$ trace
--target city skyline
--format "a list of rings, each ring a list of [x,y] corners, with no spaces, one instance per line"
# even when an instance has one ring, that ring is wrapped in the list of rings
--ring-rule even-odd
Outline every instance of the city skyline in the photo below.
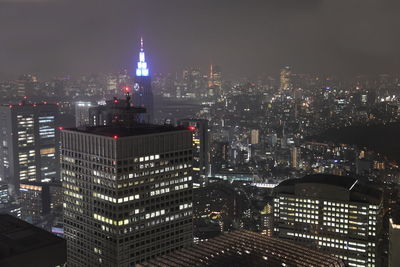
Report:
[[[134,70],[138,38],[143,35],[148,50],[152,52],[148,60],[154,72],[173,72],[194,65],[204,69],[212,63],[222,66],[226,75],[237,76],[252,76],[264,73],[275,74],[283,65],[292,65],[301,72],[315,72],[344,75],[363,73],[399,72],[400,64],[397,59],[400,55],[396,48],[400,41],[394,30],[400,22],[393,11],[400,5],[394,1],[379,2],[365,0],[361,6],[357,1],[337,2],[310,0],[299,3],[290,0],[265,2],[256,0],[248,2],[230,1],[191,3],[175,0],[162,3],[155,1],[106,2],[93,13],[93,1],[36,1],[22,0],[18,1],[0,1],[0,24],[4,26],[0,40],[3,46],[0,56],[0,76],[6,76],[32,72],[41,76],[106,72],[115,72],[123,68]],[[24,17],[24,22],[19,21],[19,17]]]
[[[395,29],[400,25],[397,13],[400,4],[393,0],[337,0],[248,0],[191,1],[177,0],[86,1],[68,0],[0,0],[0,183],[0,265],[14,266],[125,267],[158,265],[169,266],[305,266],[398,267],[400,239],[400,69],[400,40]]]

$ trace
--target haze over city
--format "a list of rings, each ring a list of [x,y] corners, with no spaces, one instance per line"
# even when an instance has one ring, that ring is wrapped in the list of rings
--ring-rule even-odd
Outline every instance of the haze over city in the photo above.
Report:
[[[302,73],[312,72],[332,75],[377,74],[400,70],[399,53],[400,38],[397,33],[400,21],[396,11],[400,6],[398,1],[357,0],[343,1],[308,0],[300,1],[289,0],[273,1],[254,0],[246,1],[228,0],[184,1],[180,0],[160,1],[103,1],[100,5],[97,1],[31,0],[1,0],[0,5],[0,74],[9,76],[29,72],[40,76],[113,72],[133,66],[138,35],[145,37],[147,48],[153,52],[149,57],[154,72],[173,72],[192,65],[205,68],[211,63],[218,63],[232,79],[238,76],[254,77],[263,74],[275,75],[281,66],[288,64],[294,66]]]
[[[400,34],[399,1],[385,0],[200,0],[97,1],[91,0],[0,0],[0,267],[11,267],[178,267],[206,266],[237,267],[311,266],[320,267],[400,267],[400,260]]]

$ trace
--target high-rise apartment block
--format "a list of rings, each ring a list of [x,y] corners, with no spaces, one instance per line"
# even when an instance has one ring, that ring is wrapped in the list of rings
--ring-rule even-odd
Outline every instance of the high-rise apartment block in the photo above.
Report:
[[[49,104],[33,104],[21,103],[17,105],[1,106],[0,109],[0,180],[8,183],[12,194],[18,194],[19,181],[28,181],[49,182],[59,179],[58,142],[56,131],[56,126],[58,114],[58,109],[57,105]]]
[[[68,266],[131,266],[188,245],[192,244],[192,161],[193,153],[192,132],[188,129],[169,126],[143,125],[137,124],[131,127],[112,125],[63,130],[61,135],[62,145],[62,175],[64,194],[64,229],[67,242]]]
[[[348,266],[365,267],[380,266],[381,257],[380,250],[380,234],[382,226],[383,201],[381,191],[354,178],[322,174],[308,176],[298,179],[289,179],[279,184],[274,190],[275,195],[274,202],[274,236],[293,241],[305,246],[311,247],[338,257],[344,260]]]

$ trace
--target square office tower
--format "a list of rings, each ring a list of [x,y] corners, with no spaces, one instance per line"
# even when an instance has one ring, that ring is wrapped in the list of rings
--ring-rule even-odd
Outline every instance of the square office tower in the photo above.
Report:
[[[14,197],[18,196],[20,182],[49,182],[59,180],[59,161],[58,150],[59,142],[56,130],[56,126],[59,113],[57,105],[53,104],[31,104],[22,102],[17,105],[0,106],[0,182],[8,183],[11,195]]]
[[[65,234],[67,245],[68,266],[134,266],[135,264],[186,246],[192,243],[192,132],[184,128],[150,125],[136,125],[132,127],[98,126],[63,130],[61,134],[62,149],[62,178],[64,193],[64,212]]]

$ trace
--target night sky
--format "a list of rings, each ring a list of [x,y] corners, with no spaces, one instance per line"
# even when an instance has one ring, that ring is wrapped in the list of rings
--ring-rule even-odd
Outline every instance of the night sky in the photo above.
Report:
[[[351,75],[361,73],[371,74],[389,72],[400,72],[400,18],[398,14],[400,1],[396,0],[206,0],[149,0],[143,1],[127,0],[123,1],[83,0],[0,0],[0,76],[5,77],[9,74],[34,73],[44,77],[69,73],[74,75],[104,72],[114,72],[127,67],[132,68],[136,61],[140,35],[144,37],[149,64],[152,72],[174,72],[186,67],[197,66],[204,70],[210,63],[220,65],[225,73],[231,77],[244,76],[254,77],[264,73],[276,75],[282,65],[292,65],[297,73],[312,72]]]

